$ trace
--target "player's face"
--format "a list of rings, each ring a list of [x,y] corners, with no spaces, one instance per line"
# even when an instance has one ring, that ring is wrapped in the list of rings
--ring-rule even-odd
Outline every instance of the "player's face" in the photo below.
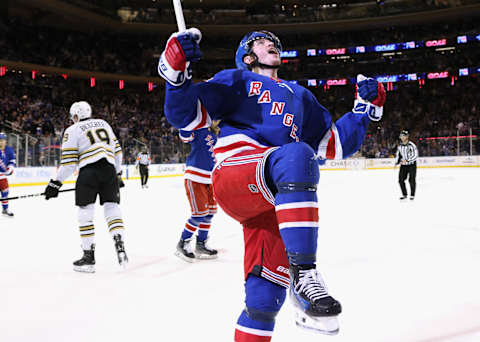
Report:
[[[5,148],[6,144],[6,140],[4,139],[0,139],[0,149],[4,150],[3,149]]]
[[[408,140],[408,136],[404,135],[400,135],[400,140],[401,138],[402,143],[406,143]]]
[[[267,39],[260,39],[253,42],[252,50],[258,58],[258,62],[267,65],[273,66],[280,65],[281,61],[279,51],[275,47],[274,43]]]

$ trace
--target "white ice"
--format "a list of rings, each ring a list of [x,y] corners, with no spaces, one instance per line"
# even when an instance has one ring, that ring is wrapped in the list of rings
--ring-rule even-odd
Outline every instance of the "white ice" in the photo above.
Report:
[[[42,198],[21,199],[9,202],[15,218],[0,217],[0,342],[43,342],[222,341],[232,341],[235,323],[243,307],[243,238],[241,226],[221,212],[214,218],[211,234],[211,245],[220,249],[219,259],[188,264],[174,256],[175,247],[189,213],[181,177],[150,179],[150,189],[141,189],[138,180],[130,180],[122,191],[122,208],[127,231],[126,247],[131,262],[125,272],[118,267],[111,238],[107,232],[102,208],[97,205],[96,218],[97,271],[94,275],[77,273],[72,270],[72,262],[81,256],[73,193],[60,194],[59,198],[46,201]],[[272,341],[391,342],[480,342],[480,168],[439,169],[419,169],[417,198],[412,202],[400,203],[397,173],[391,170],[365,171],[322,171],[319,189],[320,218],[318,265],[332,295],[341,301],[344,310],[340,317],[340,334],[332,337],[299,330],[294,323],[292,309],[288,299],[280,312]],[[11,188],[11,195],[42,192],[44,187]]]

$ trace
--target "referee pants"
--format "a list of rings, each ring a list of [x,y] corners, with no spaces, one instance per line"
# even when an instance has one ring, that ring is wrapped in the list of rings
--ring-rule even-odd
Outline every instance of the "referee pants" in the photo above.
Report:
[[[141,180],[141,184],[142,186],[147,184],[148,179],[149,175],[148,165],[140,164],[139,163],[139,168]]]
[[[410,184],[410,196],[415,196],[416,186],[416,174],[417,166],[415,162],[414,164],[408,165],[402,165],[400,166],[399,177],[399,182],[403,196],[407,196],[407,191],[405,183],[405,181],[408,176],[408,180]]]

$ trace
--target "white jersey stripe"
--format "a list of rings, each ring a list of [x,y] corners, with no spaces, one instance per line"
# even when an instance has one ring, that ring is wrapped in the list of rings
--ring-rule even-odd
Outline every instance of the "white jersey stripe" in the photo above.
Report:
[[[318,203],[316,202],[306,201],[308,202],[290,202],[292,203],[279,204],[275,206],[275,210],[277,211],[287,209],[306,208],[318,208]]]
[[[319,223],[318,222],[306,221],[300,221],[296,222],[288,222],[280,223],[279,225],[279,229],[290,228],[303,228],[318,227],[319,225]]]

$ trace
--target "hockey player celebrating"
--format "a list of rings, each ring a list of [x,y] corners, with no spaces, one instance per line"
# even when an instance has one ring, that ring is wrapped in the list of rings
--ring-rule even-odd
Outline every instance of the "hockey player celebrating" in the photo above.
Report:
[[[7,145],[7,136],[4,132],[0,132],[0,194],[0,198],[8,198],[9,190],[9,185],[7,177],[13,174],[14,169],[16,164],[16,159],[14,151],[12,147]],[[8,201],[2,199],[2,215],[9,217],[13,217],[15,215],[8,209]]]
[[[270,341],[274,329],[275,319],[286,297],[286,288],[290,288],[290,296],[296,311],[298,325],[329,334],[338,333],[337,315],[341,312],[341,304],[329,294],[316,265],[318,222],[317,186],[319,179],[318,160],[347,158],[358,150],[362,143],[370,120],[377,121],[381,119],[385,97],[384,87],[374,80],[360,75],[357,79],[357,96],[352,110],[333,123],[330,114],[308,90],[296,84],[279,79],[277,75],[282,47],[278,37],[267,31],[250,32],[241,40],[236,53],[236,69],[221,71],[208,81],[194,84],[191,79],[191,63],[199,60],[202,55],[199,47],[200,33],[196,28],[171,35],[159,60],[158,72],[166,81],[165,113],[171,124],[183,130],[194,130],[209,126],[212,119],[221,119],[221,132],[214,149],[217,161],[212,177],[215,198],[224,211],[243,225],[245,244],[244,262],[246,305],[237,322],[234,341]]]
[[[104,214],[109,231],[112,235],[117,253],[119,264],[124,267],[128,261],[124,246],[124,228],[121,211],[119,205],[120,200],[119,187],[125,186],[120,176],[121,172],[122,151],[118,141],[109,124],[102,119],[91,119],[91,107],[86,101],[74,102],[70,109],[71,120],[75,123],[66,129],[63,137],[61,163],[55,179],[51,179],[45,190],[45,199],[56,198],[63,181],[69,177],[78,166],[80,170],[76,182],[75,203],[78,207],[78,218],[82,249],[84,253],[83,257],[73,263],[75,271],[91,273],[95,272],[94,241],[94,207],[98,194],[100,198],[100,204],[104,206]]]
[[[180,130],[179,134],[182,141],[191,145],[191,150],[186,162],[186,169],[184,177],[184,181],[186,193],[189,200],[191,211],[191,216],[186,223],[180,239],[177,245],[176,255],[188,262],[193,262],[196,257],[202,259],[213,259],[218,257],[218,251],[208,246],[208,236],[212,218],[217,211],[217,205],[213,195],[213,191],[211,181],[211,173],[215,163],[215,158],[213,152],[213,147],[217,140],[216,135],[207,128],[202,128],[193,132],[191,131]],[[197,235],[194,254],[191,245],[191,240],[195,232],[199,233]]]

